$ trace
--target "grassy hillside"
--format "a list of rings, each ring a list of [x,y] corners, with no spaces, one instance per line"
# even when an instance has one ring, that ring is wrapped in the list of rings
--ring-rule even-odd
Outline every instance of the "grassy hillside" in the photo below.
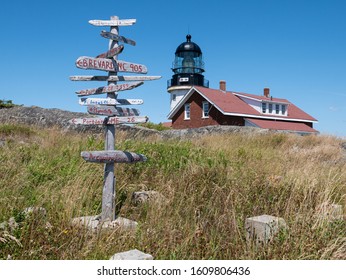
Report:
[[[107,259],[115,253],[136,248],[153,255],[155,259],[346,259],[346,221],[327,222],[317,216],[319,204],[327,203],[342,204],[345,212],[346,187],[345,156],[338,139],[325,136],[312,136],[302,137],[286,134],[243,135],[239,134],[206,136],[192,141],[162,140],[153,138],[133,141],[122,134],[117,135],[117,148],[142,153],[149,158],[149,162],[130,165],[116,165],[117,211],[120,216],[137,221],[139,225],[137,232],[103,231],[95,234],[70,226],[72,217],[100,214],[103,179],[103,165],[87,163],[80,158],[81,150],[103,150],[103,135],[80,134],[53,129],[47,130],[15,125],[0,125],[0,223],[14,216],[19,226],[12,230],[0,229],[0,259],[7,259],[9,254],[13,259]],[[245,240],[244,222],[246,218],[264,214],[283,217],[290,228],[265,247]],[[132,192],[142,190],[157,190],[168,199],[162,203],[153,203],[136,206],[131,203]],[[33,216],[25,220],[21,211],[28,206],[44,207],[47,211],[46,219]]]

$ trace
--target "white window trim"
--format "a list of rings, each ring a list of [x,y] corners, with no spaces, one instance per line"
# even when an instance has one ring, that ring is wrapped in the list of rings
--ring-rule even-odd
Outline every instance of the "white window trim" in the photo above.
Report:
[[[192,103],[188,103],[184,104],[184,120],[190,120],[191,114],[191,106],[190,104]],[[189,116],[187,118],[187,111],[189,112]],[[188,111],[187,109],[188,107]]]
[[[202,104],[202,118],[209,118],[209,102],[207,101],[203,101]],[[206,117],[205,112],[204,106],[207,105],[208,107],[208,114]]]

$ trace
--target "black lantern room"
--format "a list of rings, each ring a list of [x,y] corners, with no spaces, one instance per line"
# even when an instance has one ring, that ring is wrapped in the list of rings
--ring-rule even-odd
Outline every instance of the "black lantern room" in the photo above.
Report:
[[[204,69],[204,64],[202,56],[202,52],[199,46],[195,43],[191,41],[191,35],[188,34],[186,37],[186,42],[180,44],[176,50],[175,55],[175,59],[173,63],[172,71],[174,72],[172,79],[168,80],[168,87],[179,86],[183,86],[196,85],[205,87],[209,87],[209,83],[202,74],[205,70]]]

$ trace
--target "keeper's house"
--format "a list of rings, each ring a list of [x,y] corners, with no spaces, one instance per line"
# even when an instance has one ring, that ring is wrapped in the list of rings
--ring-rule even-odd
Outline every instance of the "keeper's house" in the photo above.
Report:
[[[220,81],[220,89],[212,89],[200,86],[192,86],[190,89],[169,113],[168,118],[172,120],[172,128],[178,129],[187,128],[194,128],[211,125],[226,125],[249,126],[257,127],[267,129],[288,131],[302,134],[319,133],[312,126],[318,121],[286,99],[276,98],[271,97],[269,88],[264,88],[264,95],[256,95],[244,93],[228,91],[225,90],[225,82]]]
[[[271,97],[269,88],[264,88],[263,95],[256,95],[238,92],[226,91],[226,81],[220,81],[219,89],[209,89],[209,81],[204,78],[204,63],[200,47],[195,43],[191,41],[191,35],[186,35],[186,41],[179,45],[176,50],[172,70],[174,74],[167,84],[167,90],[170,95],[170,112],[167,118],[172,121],[171,125],[173,129],[195,128],[212,125],[226,125],[249,126],[282,131],[288,131],[303,134],[319,133],[312,126],[318,121],[286,99],[277,98]]]

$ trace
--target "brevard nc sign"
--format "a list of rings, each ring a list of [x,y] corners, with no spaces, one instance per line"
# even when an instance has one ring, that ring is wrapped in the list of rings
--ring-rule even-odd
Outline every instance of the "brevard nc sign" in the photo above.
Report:
[[[130,39],[126,38],[122,36],[117,35],[110,32],[105,31],[101,31],[101,36],[107,39],[110,39],[118,42],[122,42],[134,46],[136,45],[136,42]]]
[[[110,116],[139,116],[140,113],[138,109],[130,108],[125,108],[109,106],[88,106],[87,110],[89,114],[97,115]]]
[[[79,100],[79,104],[84,106],[91,105],[116,105],[140,105],[144,103],[142,99],[122,99],[104,98],[82,98]]]
[[[98,58],[110,58],[114,57],[114,56],[119,54],[123,51],[124,47],[123,45],[120,45],[116,47],[111,49],[108,51],[97,56],[95,57]]]
[[[81,152],[81,155],[83,159],[89,162],[102,163],[129,163],[142,162],[147,160],[146,156],[139,154],[131,152],[125,151],[114,150],[112,151],[85,151]]]
[[[146,74],[147,72],[147,68],[145,65],[129,62],[119,60],[115,60],[104,58],[95,58],[83,56],[77,59],[75,64],[78,68],[85,69],[90,69],[101,70],[111,72],[126,72],[139,73]]]
[[[120,81],[141,81],[156,80],[161,78],[161,76],[92,76],[87,75],[83,76],[70,76],[70,80],[73,81]]]
[[[89,23],[95,26],[128,26],[132,25],[136,23],[136,19],[126,19],[122,20],[89,20]]]
[[[91,89],[87,89],[79,91],[76,91],[76,95],[77,94],[80,96],[84,96],[98,94],[108,93],[121,91],[128,90],[132,89],[139,86],[143,84],[145,82],[135,82],[133,83],[123,84],[111,85],[103,87],[95,88]]]
[[[104,118],[75,118],[70,120],[69,123],[73,124],[86,125],[100,125],[107,124],[111,125],[124,124],[130,124],[145,123],[149,120],[147,116],[132,116],[130,117],[112,117],[108,118],[108,120]]]

